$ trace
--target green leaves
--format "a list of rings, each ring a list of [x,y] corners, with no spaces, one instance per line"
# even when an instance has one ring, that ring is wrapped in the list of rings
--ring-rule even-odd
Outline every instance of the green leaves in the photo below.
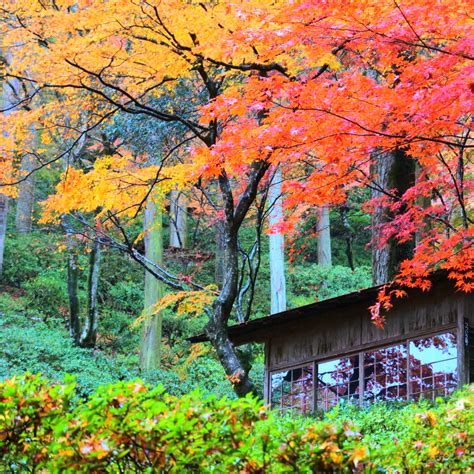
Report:
[[[74,382],[70,379],[59,385],[52,385],[40,376],[26,375],[0,383],[0,465],[8,467],[11,472],[29,472],[36,469],[54,473],[73,472],[101,472],[108,473],[131,472],[158,472],[175,473],[198,472],[232,473],[347,472],[415,472],[425,465],[436,471],[463,471],[469,467],[471,459],[474,392],[471,387],[447,402],[441,400],[433,407],[410,405],[396,412],[405,427],[390,438],[371,428],[369,414],[364,418],[366,410],[334,413],[332,422],[279,416],[266,410],[259,401],[250,397],[234,400],[205,397],[197,390],[179,398],[167,394],[161,386],[151,389],[138,380],[100,387],[86,402],[77,397]],[[357,418],[368,433],[358,430],[351,421],[343,421],[347,415]],[[383,423],[382,405],[375,409],[375,419]],[[394,417],[394,409],[387,407],[387,416]]]

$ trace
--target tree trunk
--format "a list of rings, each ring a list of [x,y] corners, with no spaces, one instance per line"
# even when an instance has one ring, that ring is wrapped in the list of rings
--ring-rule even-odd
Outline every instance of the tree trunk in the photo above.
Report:
[[[170,246],[178,248],[189,248],[187,222],[187,204],[186,196],[182,193],[178,191],[172,191],[170,199]]]
[[[79,305],[78,288],[79,269],[77,263],[77,257],[72,248],[68,243],[69,253],[68,257],[67,276],[68,280],[67,282],[69,305],[70,312],[69,317],[69,325],[70,335],[75,344],[79,344],[80,338],[80,309]]]
[[[317,210],[317,223],[316,227],[317,235],[317,258],[319,266],[332,266],[331,238],[330,231],[330,212],[328,207],[322,207]]]
[[[145,208],[144,227],[145,258],[159,265],[163,265],[162,211],[160,207],[160,203],[156,203],[150,198]],[[157,314],[145,319],[143,326],[140,350],[140,365],[143,370],[155,370],[160,367],[161,357],[162,319],[161,314]],[[149,272],[145,272],[145,279],[144,302],[144,312],[147,313],[156,302],[164,296],[163,284],[154,277]]]
[[[255,201],[258,187],[269,166],[268,162],[258,162],[253,165],[252,170],[247,179],[247,187],[242,193],[237,203],[235,203],[229,179],[224,170],[219,178],[219,185],[224,204],[224,213],[225,219],[220,227],[222,231],[223,253],[223,267],[224,275],[222,287],[209,313],[209,320],[205,329],[208,336],[229,379],[233,385],[234,390],[238,396],[243,396],[256,390],[249,377],[249,369],[239,356],[228,335],[228,323],[238,292],[239,271],[238,262],[238,233],[244,219],[250,207]]]
[[[98,290],[100,270],[101,250],[99,239],[95,238],[90,256],[88,290],[88,298],[87,313],[84,325],[80,339],[80,347],[95,347],[97,336],[98,304]]]
[[[235,348],[228,335],[228,322],[237,293],[238,279],[238,257],[237,234],[225,224],[225,229],[223,237],[225,243],[223,257],[224,263],[223,268],[224,272],[222,289],[212,308],[209,320],[206,326],[206,332],[229,379],[233,385],[234,390],[238,396],[245,396],[246,394],[254,391],[254,387],[249,377],[248,370],[244,366],[239,358]]]
[[[8,206],[8,197],[0,193],[0,278],[3,270],[3,264],[5,243],[6,233],[7,228]]]
[[[275,314],[286,310],[286,284],[284,254],[284,235],[280,232],[269,234],[269,249],[270,269],[271,291],[271,313]],[[281,168],[277,168],[273,176],[268,195],[270,208],[269,213],[269,225],[272,226],[283,222],[282,188],[281,184],[282,180]]]
[[[346,254],[348,262],[348,265],[353,272],[355,269],[353,254],[353,242],[354,234],[350,223],[349,216],[349,209],[348,205],[342,205],[339,209],[341,220],[342,225],[344,230],[344,238],[346,242]]]
[[[17,200],[16,215],[16,231],[20,234],[26,234],[31,232],[32,228],[32,223],[33,209],[35,197],[35,176],[34,173],[19,183],[19,192]],[[26,175],[35,169],[36,161],[33,155],[27,154],[21,159],[21,168],[22,174]]]
[[[401,262],[412,255],[413,249],[413,241],[400,244],[392,240],[380,247],[382,225],[390,221],[391,217],[385,207],[379,205],[372,214],[372,272],[374,286],[385,283],[393,278],[397,271]],[[415,162],[411,159],[401,150],[396,150],[392,152],[379,153],[372,168],[374,188],[372,192],[372,198],[381,197],[384,191],[389,191],[400,197],[407,189],[414,184],[415,174]]]
[[[377,285],[385,283],[389,280],[389,270],[391,249],[389,244],[380,245],[381,237],[381,228],[389,219],[386,208],[382,206],[377,206],[374,211],[371,217],[372,241],[372,274],[373,284]],[[383,194],[383,190],[389,189],[390,177],[394,164],[394,154],[389,152],[387,153],[380,153],[375,160],[372,171],[373,175],[374,188],[372,190],[372,198],[380,198]]]
[[[64,230],[66,236],[67,250],[67,286],[69,306],[69,332],[74,344],[79,345],[80,343],[80,306],[78,294],[79,266],[78,268],[77,255],[75,249],[76,244],[74,236],[74,230],[72,224],[72,217],[69,215],[65,215],[61,217],[61,224]]]
[[[222,288],[223,283],[224,279],[224,250],[225,246],[224,237],[224,232],[221,228],[220,222],[215,227],[215,281],[218,288]]]

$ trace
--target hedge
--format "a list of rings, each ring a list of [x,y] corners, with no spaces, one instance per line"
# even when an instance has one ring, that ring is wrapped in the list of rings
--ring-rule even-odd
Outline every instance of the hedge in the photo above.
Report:
[[[181,473],[192,472],[217,473],[352,472],[467,472],[473,464],[474,386],[467,387],[446,401],[440,399],[434,407],[401,411],[407,417],[402,435],[395,433],[393,437],[368,438],[348,421],[334,420],[330,422],[280,416],[266,409],[261,402],[249,397],[237,400],[203,397],[198,391],[179,397],[168,395],[162,387],[149,388],[139,381],[119,383],[102,387],[85,400],[78,396],[73,380],[67,380],[62,384],[52,384],[40,376],[26,374],[0,383],[0,472],[95,473],[141,473],[146,472]]]

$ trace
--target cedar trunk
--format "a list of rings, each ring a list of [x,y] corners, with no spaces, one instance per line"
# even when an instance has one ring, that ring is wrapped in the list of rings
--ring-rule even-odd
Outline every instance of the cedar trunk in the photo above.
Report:
[[[0,276],[2,275],[4,254],[5,242],[7,226],[8,208],[8,197],[0,193]]]
[[[26,234],[31,232],[32,228],[32,219],[34,202],[35,184],[35,175],[32,174],[27,177],[26,176],[34,170],[36,165],[36,161],[33,155],[27,154],[21,159],[21,170],[25,177],[19,184],[19,191],[16,209],[16,231],[20,234]]]
[[[101,249],[99,239],[95,238],[90,256],[88,290],[88,298],[87,313],[81,335],[79,345],[82,347],[87,347],[91,348],[95,346],[97,337],[98,304],[98,288],[100,271]]]
[[[162,317],[159,313],[146,318],[143,325],[140,349],[140,365],[143,370],[155,370],[160,367],[161,357]],[[161,266],[163,262],[162,212],[159,203],[155,203],[152,198],[147,203],[145,210],[144,223],[145,258]],[[144,309],[145,314],[150,311],[153,305],[164,296],[163,284],[148,272],[145,272]]]
[[[332,266],[331,238],[330,231],[330,215],[328,206],[317,209],[317,224],[316,228],[317,236],[317,258],[319,266]]]
[[[184,249],[189,247],[187,223],[187,209],[186,196],[182,193],[178,191],[172,191],[170,199],[170,246]]]
[[[374,285],[386,283],[394,277],[402,261],[412,256],[414,245],[413,240],[399,245],[394,239],[380,246],[382,225],[389,222],[392,217],[384,206],[377,206],[372,215],[372,268]],[[392,152],[379,153],[375,159],[372,169],[374,186],[372,192],[372,198],[380,197],[384,193],[388,192],[396,198],[400,197],[415,182],[415,162],[401,150],[396,150]]]
[[[280,232],[274,232],[269,235],[269,249],[270,269],[271,291],[271,314],[278,313],[286,310],[286,284],[284,254],[284,235]],[[268,194],[270,207],[269,214],[269,225],[273,226],[282,222],[283,218],[282,191],[282,175],[280,167],[275,170]]]

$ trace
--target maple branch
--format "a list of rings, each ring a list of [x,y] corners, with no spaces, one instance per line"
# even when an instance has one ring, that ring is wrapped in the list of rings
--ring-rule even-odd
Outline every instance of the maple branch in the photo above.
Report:
[[[336,47],[331,50],[331,54],[335,56],[338,52],[342,51],[347,44],[355,38],[346,38],[340,45]],[[321,66],[316,74],[311,77],[312,80],[314,80],[321,76],[321,75],[331,66],[327,63]]]
[[[205,290],[203,286],[191,281],[186,280],[184,284],[181,279],[161,266],[150,260],[135,249],[119,219],[115,216],[109,216],[114,225],[119,231],[123,238],[124,243],[118,241],[101,230],[89,224],[85,218],[79,214],[70,214],[75,220],[85,227],[94,232],[99,236],[100,243],[109,247],[120,251],[128,255],[154,277],[168,286],[176,290],[184,291],[188,290],[190,286],[198,290]],[[90,239],[89,235],[80,233],[85,237]]]
[[[200,139],[207,144],[206,138],[201,131],[207,131],[207,128],[197,123],[186,119],[178,115],[166,113],[149,106],[138,100],[153,90],[174,79],[165,77],[163,80],[147,89],[139,98],[133,96],[123,88],[117,85],[111,83],[105,80],[102,75],[102,70],[98,73],[90,70],[69,59],[65,59],[66,63],[99,80],[99,82],[107,88],[114,90],[128,99],[130,103],[135,105],[139,110],[128,109],[112,98],[104,92],[87,85],[81,82],[81,86],[94,93],[99,95],[116,106],[120,106],[123,111],[134,114],[146,114],[166,122],[177,122],[181,123],[187,127]]]
[[[238,250],[243,255],[243,260],[240,275],[239,288],[238,295],[236,299],[236,310],[238,318],[240,322],[245,322],[250,319],[253,302],[255,294],[255,289],[258,275],[261,263],[261,239],[266,212],[265,211],[269,190],[269,186],[266,186],[262,194],[262,198],[259,204],[256,204],[256,212],[255,241],[249,252],[245,251],[239,241]],[[244,271],[246,266],[248,266],[248,279],[244,285]],[[244,297],[248,292],[245,314],[243,309]],[[273,181],[270,178],[269,182]]]
[[[248,183],[246,188],[241,195],[233,214],[233,225],[239,228],[251,204],[255,199],[258,187],[261,180],[271,165],[267,160],[260,160],[262,161],[254,162],[251,166],[252,170],[248,178]]]
[[[386,39],[395,44],[401,44],[417,48],[422,48],[448,55],[455,56],[470,60],[474,60],[474,57],[467,53],[460,53],[448,51],[445,49],[436,46],[430,45],[423,40],[419,37],[418,33],[415,32],[406,18],[404,18],[411,30],[414,31],[415,35],[420,43],[408,41],[400,38],[391,37],[385,33],[380,32],[375,30],[354,17],[354,21],[355,21],[361,25],[368,31],[376,35]]]
[[[420,135],[415,135],[410,138],[405,135],[393,134],[388,133],[377,130],[374,130],[354,120],[327,109],[316,107],[297,107],[297,111],[311,111],[324,113],[335,117],[352,124],[361,129],[369,133],[373,136],[380,136],[388,138],[404,140],[404,143],[413,143],[419,141],[426,141],[458,147],[459,143],[457,142],[449,141],[434,137],[428,137]],[[277,106],[295,112],[295,107],[287,106],[282,103],[270,99],[271,102]],[[474,144],[470,145],[466,144],[464,148],[474,148]]]
[[[238,70],[242,72],[257,71],[261,73],[266,73],[274,71],[279,72],[285,76],[285,77],[292,78],[292,77],[288,72],[287,68],[277,63],[264,63],[250,62],[246,63],[238,64],[229,63],[211,58],[200,54],[196,54],[196,57],[202,61],[206,61],[214,65],[222,67],[228,70]]]
[[[28,179],[32,175],[36,172],[60,160],[71,153],[82,140],[84,135],[85,135],[96,128],[100,125],[106,120],[114,115],[117,111],[116,109],[111,111],[100,117],[100,119],[92,125],[88,127],[81,132],[78,137],[74,139],[71,145],[64,151],[57,155],[53,158],[44,162],[40,161],[40,165],[35,167],[29,172],[23,175],[23,177],[17,180],[6,183],[0,183],[0,187],[14,186]]]

